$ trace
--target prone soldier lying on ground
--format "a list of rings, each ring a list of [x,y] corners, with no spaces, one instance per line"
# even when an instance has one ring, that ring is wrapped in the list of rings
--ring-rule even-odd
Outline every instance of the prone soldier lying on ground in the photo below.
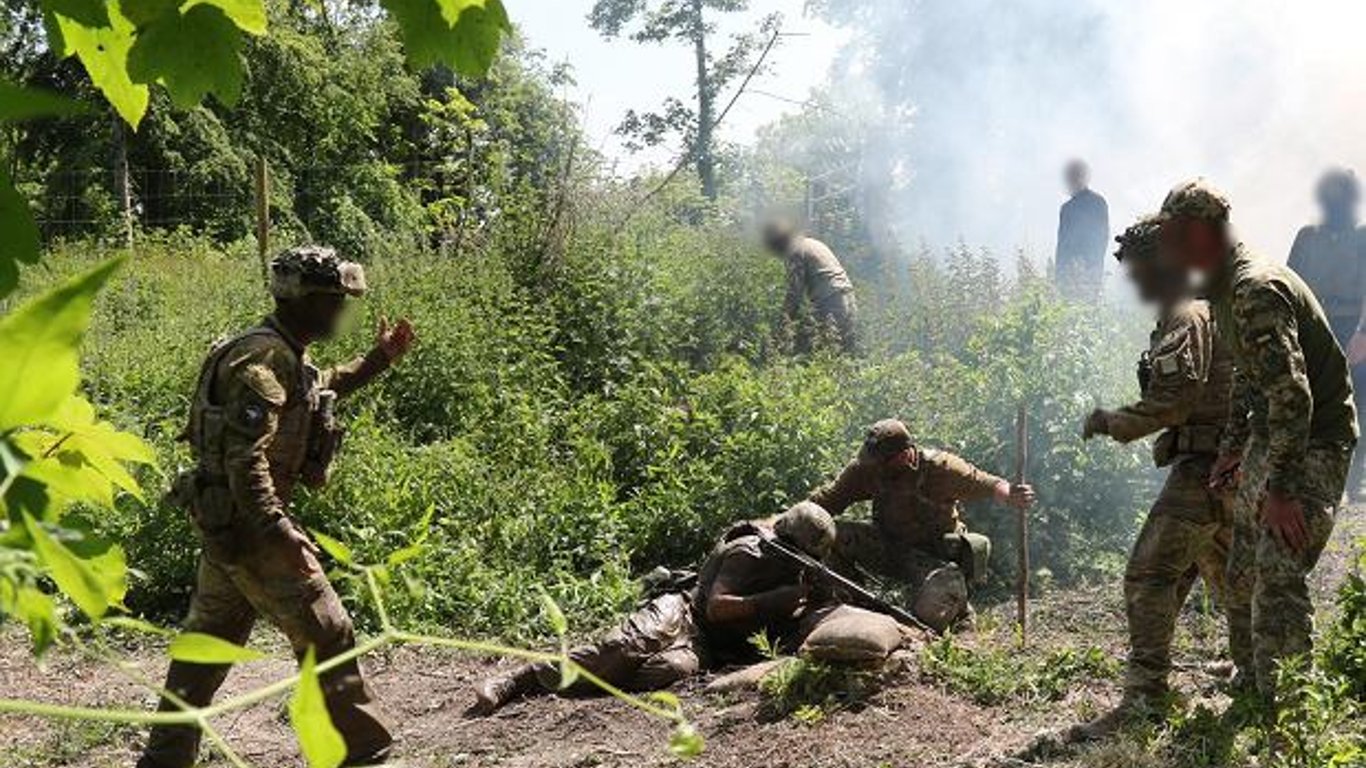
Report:
[[[835,523],[826,511],[812,502],[801,502],[770,521],[738,523],[727,531],[702,565],[693,588],[678,588],[648,600],[598,643],[570,650],[572,661],[607,682],[627,691],[658,690],[707,669],[760,660],[749,638],[761,632],[776,640],[779,647],[794,650],[800,641],[805,618],[831,601],[805,577],[803,564],[764,544],[770,537],[819,561],[827,557],[835,541]],[[520,696],[559,690],[560,669],[554,664],[529,664],[507,675],[487,679],[475,687],[476,702],[466,714],[485,717]],[[580,680],[569,687],[570,692],[592,691],[592,686]]]
[[[831,483],[814,491],[809,499],[838,516],[854,503],[871,499],[873,522],[839,521],[832,567],[855,578],[862,568],[895,580],[910,588],[912,613],[936,631],[942,631],[970,616],[969,585],[984,584],[991,545],[985,536],[968,532],[960,516],[959,502],[990,499],[1022,509],[1032,506],[1036,495],[1029,484],[1012,484],[948,452],[916,447],[904,422],[888,418],[871,426],[860,452]]]

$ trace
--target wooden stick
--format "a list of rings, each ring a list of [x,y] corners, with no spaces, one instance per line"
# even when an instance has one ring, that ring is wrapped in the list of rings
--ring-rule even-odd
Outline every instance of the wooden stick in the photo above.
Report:
[[[1017,621],[1021,646],[1027,642],[1027,606],[1029,586],[1028,510],[1022,508],[1018,511],[1017,542]],[[1018,406],[1016,422],[1016,449],[1014,483],[1017,485],[1025,483],[1025,472],[1028,456],[1027,414],[1022,400]]]

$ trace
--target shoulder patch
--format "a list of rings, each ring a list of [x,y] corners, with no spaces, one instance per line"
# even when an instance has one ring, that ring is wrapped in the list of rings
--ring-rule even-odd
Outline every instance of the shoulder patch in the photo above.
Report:
[[[279,407],[284,405],[287,399],[287,390],[275,371],[269,366],[263,363],[250,363],[239,370],[237,376],[242,383],[264,401],[272,406]]]

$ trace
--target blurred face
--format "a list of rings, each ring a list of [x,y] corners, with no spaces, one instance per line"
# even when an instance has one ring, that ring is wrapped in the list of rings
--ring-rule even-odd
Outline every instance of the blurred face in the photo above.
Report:
[[[1181,218],[1166,223],[1161,229],[1159,258],[1165,266],[1181,273],[1195,273],[1204,283],[1223,266],[1228,254],[1228,246],[1223,230],[1212,222],[1191,218]]]
[[[1143,303],[1169,309],[1185,296],[1185,286],[1184,273],[1165,264],[1159,258],[1150,257],[1144,258],[1131,258],[1126,260],[1129,279],[1134,285],[1139,298]]]
[[[1323,181],[1318,192],[1318,200],[1325,221],[1333,223],[1344,223],[1351,224],[1356,222],[1359,199],[1359,192],[1354,179],[1344,178],[1337,178]]]
[[[888,465],[894,467],[906,467],[911,465],[914,455],[914,448],[908,447],[901,451],[891,455],[886,460]]]
[[[299,334],[305,342],[321,341],[333,338],[338,332],[347,304],[345,294],[315,293],[278,303],[279,313],[295,333]]]
[[[777,255],[785,255],[789,249],[792,238],[790,233],[785,227],[771,225],[765,227],[762,234],[762,239],[766,248]]]
[[[1067,188],[1070,193],[1074,194],[1086,188],[1088,181],[1088,171],[1085,164],[1078,162],[1068,163],[1064,170],[1064,181]]]

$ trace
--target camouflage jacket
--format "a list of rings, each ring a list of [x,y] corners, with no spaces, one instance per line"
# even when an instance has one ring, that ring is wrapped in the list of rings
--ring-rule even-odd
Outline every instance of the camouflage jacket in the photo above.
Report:
[[[804,297],[808,297],[814,305],[819,305],[836,295],[853,292],[853,287],[843,267],[829,247],[820,241],[809,237],[801,237],[793,244],[786,257],[787,287],[784,309],[789,317],[795,316],[801,306]]]
[[[1293,496],[1304,496],[1304,456],[1311,447],[1351,447],[1358,437],[1351,380],[1345,356],[1333,335],[1325,314],[1308,286],[1289,268],[1257,258],[1241,245],[1236,246],[1219,275],[1210,284],[1209,297],[1217,324],[1229,344],[1235,364],[1229,416],[1222,445],[1223,453],[1240,452],[1252,434],[1266,443],[1269,458],[1267,488]]]
[[[790,615],[766,615],[761,613],[741,621],[722,624],[706,621],[706,607],[709,599],[717,595],[749,597],[800,583],[803,575],[791,562],[771,554],[762,547],[760,534],[754,526],[767,524],[744,522],[730,528],[699,568],[698,581],[692,599],[698,624],[704,627],[709,652],[723,659],[734,656],[741,657],[753,653],[748,639],[758,632],[763,632],[776,639],[789,635],[796,630],[797,619]]]
[[[260,325],[215,347],[204,363],[185,434],[195,459],[201,484],[224,489],[222,494],[200,494],[194,513],[202,528],[247,530],[267,528],[280,522],[307,459],[312,422],[321,390],[331,390],[341,398],[359,388],[387,368],[390,361],[378,349],[347,364],[321,371],[312,365],[303,346],[271,316]]]
[[[957,532],[962,529],[959,502],[991,499],[1001,479],[948,452],[915,448],[912,464],[902,467],[890,466],[863,453],[845,467],[833,481],[811,493],[810,500],[825,508],[831,515],[839,515],[856,502],[871,500],[874,521],[883,537],[897,544],[933,551],[939,547],[945,534]]]
[[[1163,313],[1150,337],[1150,345],[1146,355],[1149,372],[1139,400],[1109,413],[1106,421],[1109,435],[1121,442],[1127,442],[1167,429],[1155,447],[1155,462],[1162,467],[1179,455],[1217,453],[1223,427],[1229,411],[1229,390],[1233,373],[1231,353],[1217,332],[1208,302],[1191,299]]]

